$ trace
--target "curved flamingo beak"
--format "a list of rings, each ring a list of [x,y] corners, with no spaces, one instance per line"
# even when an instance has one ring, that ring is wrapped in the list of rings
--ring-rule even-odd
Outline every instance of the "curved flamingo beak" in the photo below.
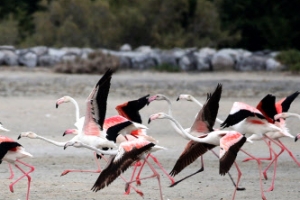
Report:
[[[158,96],[154,95],[148,98],[148,106],[152,101],[156,100],[156,97]]]
[[[63,133],[63,137],[64,136],[68,134],[76,134],[77,132],[77,130],[73,129],[69,129],[65,130],[65,132]]]
[[[176,100],[177,101],[181,100],[180,99],[180,96],[178,96]]]
[[[296,143],[298,139],[298,138],[296,135],[295,140]]]
[[[56,103],[56,107],[57,109],[59,105],[63,103],[64,103],[64,99],[62,98],[61,98],[57,100]]]
[[[74,142],[67,142],[64,146],[64,150],[69,146],[73,146],[74,144]]]

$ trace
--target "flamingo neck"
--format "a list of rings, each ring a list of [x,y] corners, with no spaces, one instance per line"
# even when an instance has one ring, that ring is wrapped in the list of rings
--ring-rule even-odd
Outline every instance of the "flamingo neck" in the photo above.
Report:
[[[49,139],[41,136],[37,135],[37,137],[35,138],[43,140],[49,143],[51,143],[57,146],[62,147],[64,146],[66,142],[60,142]]]
[[[75,108],[75,111],[76,121],[78,121],[80,117],[79,115],[80,115],[79,111],[79,107],[78,104],[74,98],[70,97],[70,101],[74,104]]]

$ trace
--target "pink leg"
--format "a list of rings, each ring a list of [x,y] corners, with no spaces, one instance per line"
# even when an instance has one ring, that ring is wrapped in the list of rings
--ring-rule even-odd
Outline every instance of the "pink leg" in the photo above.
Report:
[[[269,155],[270,153],[269,157],[265,158],[258,158],[261,160],[272,160],[272,156],[271,145],[271,141],[267,141],[269,142],[265,141],[269,148]],[[243,162],[246,162],[252,160],[254,159],[250,157],[245,159],[244,158]]]
[[[149,155],[157,165],[163,172],[170,180],[172,184],[175,182],[173,177],[171,177],[168,173],[167,171],[166,173],[166,171],[160,163],[156,157],[151,154],[149,154]]]
[[[262,178],[261,167],[261,161],[257,158],[248,153],[242,149],[239,150],[245,153],[245,154],[257,161],[259,172],[260,182],[261,196],[263,200],[266,200],[266,196],[265,198],[262,182]]]
[[[160,176],[157,172],[152,165],[152,164],[149,163],[146,158],[144,159],[145,161],[148,165],[152,171],[153,173],[153,175],[146,177],[141,178],[138,180],[145,180],[145,179],[157,177],[160,191],[160,194],[161,200],[163,200],[161,185],[160,180]],[[131,184],[132,182],[136,182],[136,179],[135,181],[127,182],[127,185]]]
[[[28,187],[27,191],[26,200],[30,199],[29,198],[30,189],[31,177],[30,178],[29,174],[34,171],[34,167],[30,165],[19,160],[16,161],[30,168],[31,169],[27,172],[26,172],[16,164],[14,165],[24,174],[12,183],[9,186],[11,192],[14,192],[13,187],[13,185],[17,183],[20,180],[26,176],[28,180]]]
[[[237,189],[238,191],[245,190],[245,188],[239,188],[237,185],[234,181],[229,171],[227,172],[229,173],[227,173],[231,180],[233,184]],[[218,158],[219,158],[218,154],[214,151],[212,150],[214,149],[209,150]],[[238,168],[238,172],[239,174],[239,170]]]
[[[279,140],[278,141],[283,148],[287,151],[290,156],[299,167],[300,167],[300,163],[299,162],[295,157],[291,151]]]
[[[97,166],[97,170],[86,170],[70,169],[66,170],[62,172],[61,176],[63,176],[69,173],[70,172],[85,172],[96,173],[100,173],[101,171],[100,164],[97,157],[97,154],[94,152],[95,161]],[[107,163],[107,159],[104,156],[100,155],[102,159],[104,159]]]
[[[14,175],[14,173],[12,169],[12,167],[10,163],[8,163],[9,168],[10,172],[10,177],[7,179],[13,179]]]
[[[284,148],[274,140],[275,143],[273,144],[275,144],[281,148],[280,152],[279,152],[277,155],[273,149],[271,150],[274,154],[275,156],[271,163],[269,163],[269,164],[265,169],[263,172],[264,177],[267,181],[267,175],[266,173],[268,169],[269,169],[273,162],[276,162],[276,164],[274,166],[274,171],[273,178],[272,182],[273,182],[275,177],[276,171],[277,161],[278,157],[284,152]]]
[[[238,185],[240,181],[240,179],[242,175],[242,174],[236,162],[234,162],[234,164],[238,172],[238,176],[236,184],[236,187],[234,191],[233,198],[232,199],[234,200],[235,198],[236,192],[238,188]]]
[[[134,167],[131,178],[130,177],[130,181],[132,181],[134,177],[136,170],[140,165],[141,164],[137,162],[137,163],[134,164]],[[125,193],[123,194],[128,195],[130,194],[130,187],[128,187],[126,191],[125,189]]]

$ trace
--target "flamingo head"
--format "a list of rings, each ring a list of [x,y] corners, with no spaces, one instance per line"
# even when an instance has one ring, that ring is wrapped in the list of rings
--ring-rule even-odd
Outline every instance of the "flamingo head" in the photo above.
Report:
[[[148,122],[149,125],[151,121],[158,119],[162,119],[166,117],[168,115],[164,114],[166,113],[161,112],[157,113],[150,115]]]
[[[177,99],[176,101],[182,100],[191,101],[192,101],[192,96],[188,94],[180,94]]]
[[[70,96],[64,96],[62,97],[58,99],[57,99],[56,103],[56,107],[57,109],[59,105],[63,103],[67,103],[70,102]]]
[[[65,132],[63,133],[63,137],[64,136],[68,134],[75,134],[76,135],[80,132],[76,129],[69,129],[65,130]]]
[[[277,120],[281,118],[285,119],[285,118],[289,117],[284,113],[279,113],[278,115],[277,113],[274,117],[275,120]]]
[[[32,139],[36,139],[37,138],[37,134],[31,131],[27,131],[29,132],[22,132],[18,137],[19,140],[21,137],[27,137]]]
[[[0,131],[3,131],[8,132],[9,130],[3,127],[2,123],[0,121]]]
[[[84,147],[82,143],[78,141],[71,141],[67,142],[64,146],[64,151],[68,146],[72,146],[78,148]]]
[[[168,101],[169,100],[165,95],[161,94],[156,94],[148,98],[148,102],[150,103],[155,100],[159,100],[157,101],[162,100],[167,100]]]

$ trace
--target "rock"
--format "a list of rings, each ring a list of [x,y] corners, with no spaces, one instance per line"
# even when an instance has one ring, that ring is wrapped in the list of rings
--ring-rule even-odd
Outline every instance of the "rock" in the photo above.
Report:
[[[266,68],[266,62],[268,58],[261,56],[254,55],[246,57],[245,57],[238,62],[235,68],[236,70],[241,71],[250,71],[259,70],[257,71],[265,70]]]
[[[28,67],[36,67],[37,65],[37,58],[38,56],[33,52],[28,50],[27,52],[23,52],[19,55],[19,59],[18,59],[20,64]]]
[[[214,54],[211,60],[212,68],[214,71],[223,70],[233,70],[235,65],[235,61],[234,56],[231,55],[232,51],[221,50]]]
[[[284,69],[284,67],[285,66],[281,65],[281,63],[272,58],[270,58],[266,60],[266,70],[269,71],[279,71]]]
[[[132,51],[132,47],[128,44],[125,44],[120,47],[120,51]]]
[[[64,51],[60,49],[53,48],[49,48],[48,51],[48,55],[50,56],[59,57],[59,58],[66,54],[66,51]]]
[[[35,46],[37,47],[33,47],[29,49],[29,50],[33,52],[38,56],[44,55],[48,53],[48,47],[44,46]]]
[[[11,66],[15,66],[19,65],[18,59],[18,55],[14,52],[16,51],[6,50],[2,50],[0,51],[4,54],[3,63],[5,65]]]
[[[0,50],[4,50],[15,51],[16,50],[14,46],[5,45],[1,45],[3,46],[0,46]]]
[[[39,57],[38,58],[38,65],[41,66],[45,66],[43,67],[49,66],[53,66],[61,61],[61,58],[59,56],[55,56],[47,54],[46,54],[44,55],[43,55]]]
[[[75,47],[64,47],[60,49],[61,51],[65,52],[65,55],[72,55],[81,56],[82,52],[83,51],[79,48]]]

